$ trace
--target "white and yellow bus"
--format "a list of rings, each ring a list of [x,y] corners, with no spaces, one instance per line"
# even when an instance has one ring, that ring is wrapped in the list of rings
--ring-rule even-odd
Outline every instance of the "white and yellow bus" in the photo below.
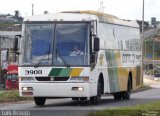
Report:
[[[71,98],[74,100],[85,100],[89,99],[92,104],[98,104],[101,100],[101,94],[112,94],[115,100],[126,99],[130,99],[131,90],[137,89],[142,84],[141,63],[141,48],[139,26],[136,21],[122,20],[112,15],[91,11],[77,11],[75,12],[66,12],[51,14],[46,14],[35,16],[25,18],[22,28],[22,35],[20,42],[19,73],[19,88],[20,96],[29,97],[34,97],[35,105],[44,105],[47,98],[65,98]],[[74,45],[78,46],[82,54],[70,55],[73,50]]]

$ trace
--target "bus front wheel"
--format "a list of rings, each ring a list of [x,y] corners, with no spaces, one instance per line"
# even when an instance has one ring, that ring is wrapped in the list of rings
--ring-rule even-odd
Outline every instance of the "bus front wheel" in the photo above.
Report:
[[[42,97],[34,97],[35,104],[38,106],[43,106],[45,104],[46,98]]]
[[[101,99],[102,89],[103,85],[102,87],[102,82],[99,77],[97,88],[97,96],[90,97],[90,102],[92,105],[96,105],[100,103]]]

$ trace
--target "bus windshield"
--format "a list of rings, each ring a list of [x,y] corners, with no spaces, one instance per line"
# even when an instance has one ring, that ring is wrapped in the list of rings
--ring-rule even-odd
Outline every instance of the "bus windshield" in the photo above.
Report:
[[[23,65],[39,65],[64,66],[80,66],[89,65],[89,47],[88,43],[89,39],[89,23],[79,22],[81,23],[59,23],[53,24],[55,23],[47,24],[26,24],[24,34],[24,46],[21,47],[24,47],[23,60]]]

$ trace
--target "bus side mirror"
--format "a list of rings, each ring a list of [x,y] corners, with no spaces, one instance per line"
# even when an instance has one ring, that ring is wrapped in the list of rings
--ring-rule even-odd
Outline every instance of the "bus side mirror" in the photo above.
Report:
[[[15,38],[13,51],[17,54],[19,55],[20,53],[18,51],[18,40],[22,37],[23,37],[21,34],[19,35],[15,35]]]
[[[18,51],[18,36],[15,36],[14,47],[13,51],[16,52]]]
[[[98,37],[95,37],[94,40],[94,51],[97,52],[99,51],[100,47],[100,42]]]

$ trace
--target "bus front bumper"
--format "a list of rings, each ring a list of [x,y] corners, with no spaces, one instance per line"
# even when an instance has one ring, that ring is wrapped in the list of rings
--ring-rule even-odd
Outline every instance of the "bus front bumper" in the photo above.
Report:
[[[90,83],[19,83],[19,90],[20,96],[24,97],[28,96],[26,97],[90,97],[91,93],[90,95]]]

